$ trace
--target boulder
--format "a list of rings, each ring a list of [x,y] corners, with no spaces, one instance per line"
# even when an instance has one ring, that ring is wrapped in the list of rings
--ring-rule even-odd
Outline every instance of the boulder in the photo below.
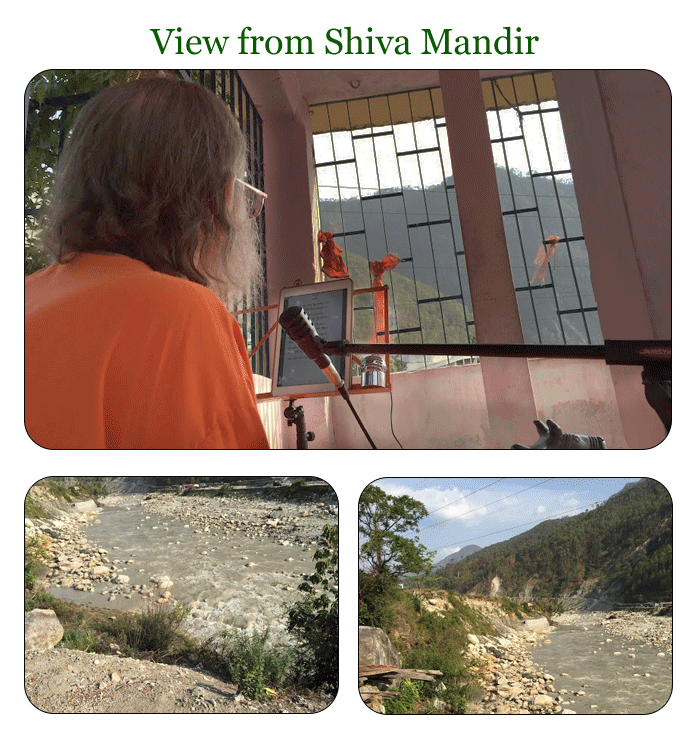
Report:
[[[360,626],[358,630],[358,656],[359,665],[390,665],[396,667],[401,667],[401,658],[399,654],[393,646],[389,638],[385,632],[378,628],[372,627]]]
[[[521,622],[522,627],[528,630],[537,631],[542,630],[546,630],[550,629],[550,625],[547,618],[541,617],[542,618],[530,619],[526,619]]]
[[[25,613],[25,651],[52,649],[62,638],[64,631],[62,626],[54,611],[47,609],[36,609]]]
[[[89,499],[89,500],[72,503],[69,508],[75,512],[82,513],[97,512],[97,507],[96,503],[93,499]]]

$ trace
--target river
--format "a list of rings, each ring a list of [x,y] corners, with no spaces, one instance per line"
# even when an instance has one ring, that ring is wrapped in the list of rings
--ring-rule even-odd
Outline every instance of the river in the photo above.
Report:
[[[558,625],[549,636],[549,641],[532,650],[533,662],[555,677],[555,690],[566,698],[563,707],[578,714],[648,714],[658,711],[669,699],[672,689],[672,657],[671,648],[655,646],[649,643],[606,632],[601,624],[606,614],[596,613],[568,615],[565,623]]]
[[[114,574],[126,575],[129,579],[124,587],[106,583],[96,584],[93,592],[78,591],[70,587],[52,587],[49,592],[77,603],[121,610],[141,609],[151,605],[151,599],[141,593],[148,591],[164,594],[151,580],[169,578],[171,599],[191,609],[184,628],[197,638],[203,639],[229,628],[237,629],[270,628],[277,639],[284,638],[285,609],[302,595],[296,588],[314,569],[313,554],[317,548],[324,524],[337,524],[337,508],[329,494],[326,503],[299,503],[257,498],[234,499],[182,497],[167,494],[138,492],[109,498],[95,521],[83,530],[86,538],[93,547],[106,550]]]

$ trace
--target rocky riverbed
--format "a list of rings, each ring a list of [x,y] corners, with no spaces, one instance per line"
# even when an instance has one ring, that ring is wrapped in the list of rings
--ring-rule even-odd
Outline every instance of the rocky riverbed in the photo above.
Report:
[[[552,619],[555,625],[536,631],[504,630],[499,637],[471,637],[470,653],[476,660],[474,670],[482,683],[482,690],[469,707],[468,713],[512,714],[544,713],[565,714],[590,713],[650,713],[665,705],[672,688],[672,618],[633,612],[598,612],[594,613],[566,613]]]
[[[481,691],[468,708],[468,714],[526,714],[563,712],[563,707],[555,691],[554,676],[534,664],[531,651],[536,646],[549,643],[550,627],[541,630],[505,631],[499,636],[481,636],[469,635],[469,654],[476,662],[470,670],[476,675],[481,686]]]
[[[321,535],[324,525],[337,523],[337,502],[333,492],[310,494],[298,501],[286,490],[277,489],[211,498],[154,492],[135,486],[105,498],[100,508],[78,504],[51,518],[25,522],[27,537],[40,539],[46,558],[45,585],[52,594],[86,605],[125,610],[177,602],[191,609],[185,629],[201,640],[232,627],[239,629],[272,628],[279,639],[286,608],[299,598],[298,585],[314,571],[313,554],[323,541]]]

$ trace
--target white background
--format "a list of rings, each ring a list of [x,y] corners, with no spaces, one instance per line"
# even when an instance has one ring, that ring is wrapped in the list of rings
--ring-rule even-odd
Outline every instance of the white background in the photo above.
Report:
[[[225,68],[421,68],[425,67],[508,68],[646,68],[663,75],[673,94],[675,180],[686,177],[686,77],[676,49],[685,50],[685,27],[675,13],[666,14],[666,6],[644,5],[643,15],[634,11],[635,4],[619,5],[585,0],[564,5],[550,2],[476,4],[477,10],[460,3],[301,2],[195,3],[164,2],[33,2],[8,6],[3,24],[2,191],[6,283],[2,295],[4,346],[0,369],[5,402],[0,428],[3,463],[5,527],[1,546],[5,563],[2,688],[5,719],[16,724],[20,716],[23,730],[46,728],[54,732],[98,729],[100,734],[118,733],[124,728],[165,728],[168,733],[211,725],[207,715],[201,725],[179,715],[114,716],[46,715],[33,708],[23,692],[22,608],[23,502],[26,491],[36,480],[48,475],[198,475],[202,474],[317,475],[332,484],[340,499],[341,619],[341,690],[333,706],[318,715],[218,715],[211,727],[230,730],[242,728],[317,735],[343,727],[357,731],[394,728],[398,734],[415,734],[431,725],[424,717],[401,716],[386,722],[363,706],[356,691],[356,621],[357,497],[366,484],[384,476],[535,476],[651,476],[665,485],[674,499],[676,570],[686,569],[686,486],[683,455],[689,436],[686,426],[686,372],[685,325],[681,318],[674,333],[676,378],[675,427],[667,441],[652,450],[575,454],[496,451],[356,451],[297,452],[149,451],[142,452],[46,451],[32,445],[23,428],[22,328],[23,262],[23,98],[25,86],[36,73],[49,68],[196,68],[216,65]],[[422,56],[422,28],[453,28],[451,35],[499,35],[505,25],[522,28],[522,35],[539,35],[536,55],[529,57]],[[686,594],[676,586],[674,695],[667,706],[654,716],[592,716],[584,728],[624,729],[628,733],[668,728],[683,710],[686,660]],[[363,37],[371,26],[374,34],[409,36],[412,56],[324,56],[326,29],[347,27]],[[246,25],[259,35],[310,35],[314,40],[314,56],[233,56],[238,32]],[[149,28],[178,28],[188,35],[230,36],[231,46],[221,60],[202,56],[160,54]],[[682,275],[687,262],[682,229],[676,228],[678,244],[674,249],[674,273]],[[503,721],[475,715],[468,728],[495,731],[513,726]],[[566,718],[556,725],[562,734],[580,732],[582,724]],[[527,724],[531,732],[553,732],[551,722],[533,719]],[[685,202],[686,188],[676,180],[675,199]],[[444,719],[432,723],[437,728],[460,728]]]

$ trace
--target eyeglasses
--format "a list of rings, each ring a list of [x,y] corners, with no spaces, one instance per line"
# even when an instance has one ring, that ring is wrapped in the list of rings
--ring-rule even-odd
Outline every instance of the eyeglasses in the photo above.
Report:
[[[267,194],[244,181],[239,179],[235,179],[236,183],[245,188],[245,192],[248,204],[248,210],[251,218],[254,219],[258,218],[262,211],[264,203],[267,198]]]

